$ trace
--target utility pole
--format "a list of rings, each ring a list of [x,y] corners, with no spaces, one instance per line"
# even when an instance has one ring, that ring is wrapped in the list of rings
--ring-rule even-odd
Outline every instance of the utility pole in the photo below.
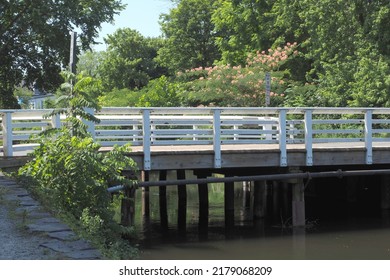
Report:
[[[77,32],[73,32],[72,30],[71,35],[70,53],[70,60],[69,65],[70,71],[74,74],[76,74],[76,70],[77,56],[76,52],[77,44],[76,46],[77,36]]]

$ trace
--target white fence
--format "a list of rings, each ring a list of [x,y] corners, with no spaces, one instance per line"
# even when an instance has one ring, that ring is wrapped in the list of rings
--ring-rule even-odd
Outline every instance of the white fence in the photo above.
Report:
[[[212,145],[214,149],[214,167],[221,168],[221,146],[226,145],[241,145],[256,144],[261,145],[276,144],[280,151],[280,166],[287,166],[287,147],[299,144],[304,145],[306,153],[306,165],[313,166],[313,145],[317,143],[347,143],[356,142],[363,143],[366,150],[366,164],[372,164],[372,150],[374,142],[390,142],[390,122],[387,118],[390,114],[390,109],[384,108],[104,108],[94,114],[102,121],[98,124],[88,123],[92,136],[105,147],[130,143],[134,146],[142,146],[144,155],[144,169],[150,170],[151,146],[160,146]],[[8,157],[32,150],[37,144],[29,137],[51,127],[60,127],[64,121],[64,116],[55,116],[49,119],[42,117],[51,110],[2,110],[2,129],[1,133],[3,154]]]

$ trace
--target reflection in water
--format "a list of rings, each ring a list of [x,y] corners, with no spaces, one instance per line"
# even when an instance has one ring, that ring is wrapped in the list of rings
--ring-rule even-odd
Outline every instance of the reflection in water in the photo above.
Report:
[[[363,215],[354,216],[348,215],[326,219],[317,211],[313,210],[315,217],[308,217],[316,222],[309,222],[311,226],[305,229],[293,229],[289,227],[281,227],[280,224],[286,224],[281,215],[277,217],[272,217],[272,221],[266,220],[252,220],[251,200],[249,193],[250,185],[243,188],[242,184],[236,184],[234,190],[235,202],[234,219],[234,227],[230,229],[225,228],[224,213],[224,189],[222,184],[209,185],[209,223],[207,229],[203,230],[199,228],[199,213],[198,190],[196,186],[187,186],[187,222],[185,230],[178,230],[178,195],[176,187],[167,187],[167,227],[161,226],[159,207],[159,188],[150,188],[150,217],[146,219],[139,216],[135,226],[139,229],[140,247],[142,251],[141,259],[289,259],[390,259],[390,219],[388,211],[367,213]],[[307,202],[308,206],[317,204],[309,198]],[[140,201],[137,197],[137,207],[141,209]],[[346,214],[350,210],[349,209],[342,209]],[[142,213],[137,208],[136,213]]]

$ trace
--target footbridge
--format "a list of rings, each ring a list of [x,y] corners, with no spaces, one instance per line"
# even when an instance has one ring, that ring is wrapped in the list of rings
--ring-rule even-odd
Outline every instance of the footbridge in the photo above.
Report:
[[[132,144],[131,156],[136,160],[140,169],[145,170],[214,168],[313,166],[357,164],[361,165],[390,164],[390,108],[172,108],[104,108],[97,112],[91,111],[101,123],[88,123],[90,133],[102,146],[103,151],[109,149],[115,145]],[[3,158],[0,165],[17,164],[37,145],[31,136],[51,127],[60,127],[64,122],[65,117],[60,115],[49,118],[45,117],[51,110],[2,110],[0,139],[2,139],[1,152]]]
[[[368,196],[358,194],[367,190],[366,185],[371,183],[375,205],[390,210],[390,108],[103,108],[98,111],[88,110],[99,119],[99,123],[86,122],[91,136],[100,143],[102,152],[109,150],[115,145],[132,144],[132,151],[128,154],[137,162],[142,190],[142,215],[147,216],[149,212],[148,187],[159,186],[161,223],[167,223],[166,186],[175,184],[178,188],[178,226],[186,227],[186,184],[197,184],[199,189],[199,225],[208,226],[208,182],[225,182],[225,215],[226,225],[234,225],[234,182],[241,181],[249,188],[254,219],[270,216],[292,215],[292,225],[305,226],[305,196],[317,197],[321,203],[325,201],[323,197],[342,197],[348,201],[362,201]],[[50,128],[60,128],[66,120],[64,115],[55,115],[49,118],[45,117],[52,110],[1,110],[0,159],[0,168],[19,166],[29,159],[28,153],[38,145],[32,136]],[[122,201],[122,224],[131,224],[134,219],[134,199]],[[322,180],[307,188],[313,178],[340,177],[351,177],[341,182]],[[127,196],[135,198],[135,188],[125,191]],[[322,196],[323,191],[332,192],[332,196]],[[177,174],[173,179],[166,176],[173,173]],[[375,186],[381,186],[378,192]]]

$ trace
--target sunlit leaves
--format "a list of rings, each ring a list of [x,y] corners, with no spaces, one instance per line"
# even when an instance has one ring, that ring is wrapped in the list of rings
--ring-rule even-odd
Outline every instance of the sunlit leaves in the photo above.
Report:
[[[12,95],[14,87],[23,81],[25,85],[30,86],[35,80],[39,87],[47,91],[52,91],[62,82],[58,73],[68,63],[70,39],[69,31],[78,28],[81,45],[84,49],[88,48],[98,33],[100,26],[103,22],[109,22],[113,20],[113,16],[124,8],[119,0],[99,0],[95,1],[83,0],[56,1],[46,0],[35,1],[27,0],[19,1],[1,1],[0,6],[0,92],[0,107],[7,108],[14,108],[18,105]]]

